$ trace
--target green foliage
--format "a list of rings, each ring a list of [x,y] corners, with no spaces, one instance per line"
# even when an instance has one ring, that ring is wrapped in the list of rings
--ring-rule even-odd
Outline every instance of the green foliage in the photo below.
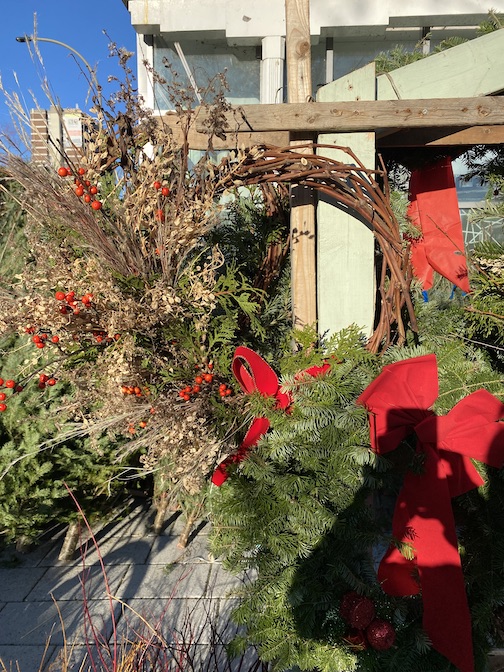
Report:
[[[41,391],[35,386],[30,385],[8,397],[7,407],[0,419],[0,532],[7,540],[34,539],[51,524],[68,521],[77,515],[63,484],[67,483],[90,519],[105,512],[110,495],[121,486],[115,479],[122,465],[114,464],[114,450],[108,438],[92,440],[88,437],[76,437],[58,443],[55,438],[69,428],[62,408],[72,391],[65,385]],[[15,374],[20,359],[19,340],[5,342],[8,354],[2,361],[2,371]]]
[[[369,355],[353,329],[340,333],[321,349],[313,347],[313,333],[296,334],[295,340],[308,346],[288,353],[275,362],[283,387],[291,392],[294,402],[288,413],[274,408],[273,400],[250,395],[249,415],[267,415],[272,427],[223,486],[210,492],[214,551],[221,556],[227,569],[247,572],[254,577],[240,592],[241,601],[232,618],[245,629],[233,645],[241,649],[252,643],[258,645],[262,659],[271,662],[274,670],[365,670],[370,672],[447,671],[455,669],[433,649],[421,626],[422,604],[420,597],[397,598],[384,595],[376,577],[376,561],[391,540],[390,528],[393,506],[405,469],[422,469],[415,461],[414,441],[406,440],[392,453],[379,457],[370,450],[367,413],[354,401],[385,364],[435,351],[438,358],[440,392],[434,410],[445,415],[461,398],[482,387],[501,395],[503,381],[484,353],[456,336],[464,315],[452,303],[444,307],[430,303],[419,307],[420,343],[390,349],[381,357]],[[455,509],[474,625],[477,670],[483,670],[485,653],[500,640],[492,620],[503,598],[504,583],[502,522],[492,521],[501,509],[504,490],[494,496],[501,473],[483,468],[490,476],[487,486],[457,498]],[[338,612],[343,594],[352,590],[372,598],[378,617],[390,621],[396,633],[396,645],[387,651],[363,650],[348,641],[348,628]],[[306,367],[330,361],[330,370],[316,378],[300,374]],[[402,552],[408,557],[412,548],[402,543]],[[484,566],[487,552],[492,559],[491,566]],[[495,547],[490,548],[493,529],[496,533]]]

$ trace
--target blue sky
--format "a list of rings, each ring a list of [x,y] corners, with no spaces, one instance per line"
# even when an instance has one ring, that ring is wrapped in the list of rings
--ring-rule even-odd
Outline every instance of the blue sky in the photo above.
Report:
[[[34,92],[41,107],[48,107],[49,103],[40,86],[40,67],[33,62],[26,44],[16,42],[16,36],[33,34],[35,13],[37,20],[37,36],[53,39],[67,44],[80,53],[92,67],[96,69],[97,78],[103,86],[105,95],[116,89],[106,81],[109,75],[121,75],[116,60],[109,57],[108,44],[112,41],[134,52],[136,47],[134,30],[131,25],[129,13],[121,0],[87,0],[83,2],[73,2],[69,0],[12,0],[7,11],[2,12],[0,24],[0,71],[4,88],[10,91],[16,91],[25,98],[27,108],[35,107],[29,90]],[[81,68],[85,68],[81,60],[76,60],[65,47],[40,41],[38,45],[43,59],[47,77],[62,106],[73,107],[77,105],[84,110],[88,110],[92,102],[86,100],[88,86]],[[10,117],[3,95],[0,91],[0,129],[8,127]],[[130,65],[136,75],[136,59],[130,59]],[[17,75],[19,87],[15,80],[14,71]],[[103,34],[104,29],[109,37]]]

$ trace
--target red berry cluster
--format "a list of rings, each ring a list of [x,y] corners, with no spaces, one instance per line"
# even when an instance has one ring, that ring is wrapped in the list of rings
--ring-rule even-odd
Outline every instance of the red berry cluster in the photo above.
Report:
[[[128,432],[131,434],[135,434],[138,428],[139,429],[144,429],[147,425],[147,421],[143,420],[139,422],[138,423],[136,427],[134,423],[130,423],[128,426]]]
[[[168,186],[163,186],[162,181],[156,180],[153,184],[154,189],[160,192],[161,196],[166,197],[170,196],[170,190]],[[162,222],[165,220],[165,214],[164,209],[160,208],[155,211],[155,217],[157,221]]]
[[[57,377],[56,379],[53,374],[50,376],[44,373],[41,373],[39,377],[38,387],[42,390],[46,388],[46,386],[52,387],[52,386],[56,385],[57,381]]]
[[[76,293],[73,291],[66,293],[62,291],[57,291],[55,294],[55,299],[61,302],[60,311],[63,314],[67,314],[72,313],[76,315],[80,313],[82,307],[88,309],[90,308],[92,304],[93,294],[89,293],[84,294],[80,299],[76,297]]]
[[[77,176],[74,177],[74,193],[79,197],[83,198],[84,202],[89,203],[94,210],[99,210],[103,207],[101,201],[95,198],[98,192],[98,188],[96,185],[92,185],[89,180],[84,180],[78,179],[85,175],[86,170],[80,166],[77,170]],[[72,176],[72,171],[66,167],[60,167],[57,172],[60,177]]]
[[[138,398],[145,396],[150,396],[150,391],[146,386],[143,390],[137,385],[133,386],[125,385],[121,385],[121,391],[123,395],[133,395]]]
[[[193,385],[188,385],[178,392],[178,396],[185,401],[189,401],[193,397],[199,394],[203,390],[202,386],[206,384],[211,384],[214,380],[214,374],[211,372],[213,368],[213,364],[210,362],[207,366],[208,371],[199,373],[195,376]],[[224,382],[219,385],[219,394],[221,398],[232,395],[232,389],[228,387]]]
[[[170,195],[170,191],[169,187],[165,186],[163,186],[161,181],[156,180],[153,185],[155,190],[159,191],[160,189],[160,192],[163,197],[167,197]]]
[[[0,387],[4,387],[8,390],[12,390],[12,393],[19,392],[23,391],[23,387],[15,382],[15,380],[11,379],[4,380],[3,378],[0,378]],[[7,394],[0,390],[0,412],[3,412],[7,410],[7,405],[4,403],[7,398]]]
[[[354,646],[363,649],[369,644],[372,648],[378,651],[386,650],[392,647],[395,641],[395,631],[392,625],[387,621],[376,617],[375,605],[372,600],[351,590],[343,596],[340,606],[340,614],[350,627],[350,631],[345,639]]]
[[[54,344],[58,344],[60,339],[58,335],[51,335],[50,330],[40,330],[40,328],[36,334],[36,329],[33,325],[25,329],[26,334],[32,334],[31,340],[35,345],[39,349],[43,349],[50,343]]]

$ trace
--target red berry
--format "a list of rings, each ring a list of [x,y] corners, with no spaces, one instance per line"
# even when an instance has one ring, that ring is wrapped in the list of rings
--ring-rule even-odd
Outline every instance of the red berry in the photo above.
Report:
[[[208,383],[212,382],[213,378],[213,374],[207,373],[206,372],[203,376],[204,381]]]
[[[2,392],[0,394],[0,401],[4,401],[6,398],[6,394]]]
[[[203,381],[203,377],[201,376],[196,376],[194,380],[197,385],[201,385]]]
[[[153,184],[154,188],[157,190],[159,190],[160,189],[162,185],[160,181],[155,181]]]
[[[62,305],[59,310],[62,314],[66,314],[70,311],[69,310],[66,305]]]
[[[184,394],[182,398],[186,401],[189,401],[190,399],[190,395],[188,394]]]
[[[14,380],[10,379],[9,379],[5,381],[5,386],[8,388],[12,389],[14,388],[16,384]]]
[[[165,217],[164,211],[162,209],[158,209],[155,214],[155,216],[156,220],[161,222],[164,221]]]
[[[91,203],[91,207],[95,210],[97,211],[101,209],[102,208],[102,204],[100,201],[96,200]]]
[[[114,336],[114,340],[116,340],[116,341],[120,339],[120,334],[118,333],[117,332]]]
[[[32,340],[33,343],[40,343],[42,339],[41,338],[39,335],[34,335],[31,340]]]
[[[18,393],[22,392],[24,388],[23,387],[22,385],[18,384],[15,388],[15,392],[19,392]]]
[[[167,187],[162,187],[161,191],[162,195],[166,197],[169,196],[170,192],[170,189]]]
[[[225,383],[221,383],[219,386],[219,390],[226,390],[227,387]]]
[[[179,397],[183,398],[186,394],[185,390],[180,390],[178,394]]]
[[[69,292],[65,295],[66,300],[70,302],[71,301],[75,298],[75,293],[73,290]]]
[[[45,347],[45,343],[41,341],[36,343],[35,342],[36,347],[40,349],[43,349]]]
[[[6,410],[7,408],[6,404],[2,403],[0,403],[0,412],[2,412]]]
[[[0,385],[3,385],[4,384],[4,380],[1,378],[0,379]]]
[[[225,394],[226,396],[230,396],[232,393],[232,389],[229,388],[225,390]]]
[[[68,172],[67,168],[63,167],[59,167],[61,168],[58,168],[57,172],[60,177],[64,177],[68,176],[69,172]]]
[[[65,300],[66,296],[64,292],[62,291],[57,291],[55,294],[55,299],[59,301],[61,301]]]
[[[89,194],[85,194],[83,198],[86,203],[90,203],[92,199],[92,198]]]
[[[139,427],[141,428],[145,428],[147,424],[147,422],[145,421],[140,421],[139,423]]]
[[[42,341],[47,340],[48,336],[49,335],[45,332],[44,332],[40,334],[40,337]]]
[[[57,382],[55,378],[53,377],[52,377],[47,380],[47,385],[50,386],[54,386],[56,383]]]
[[[84,195],[84,188],[81,186],[79,186],[75,188],[75,192],[76,196],[81,197]]]
[[[48,376],[46,374],[42,373],[41,375],[40,373],[39,380],[40,382],[44,383],[48,380]]]
[[[56,344],[57,343],[59,342],[59,337],[56,335],[55,335],[51,337],[51,342]]]
[[[95,338],[95,340],[99,343],[101,343],[103,341],[103,337],[101,335],[97,335]]]
[[[211,370],[212,370],[214,366],[213,362],[209,362],[208,365],[208,369]]]
[[[98,189],[97,187],[93,185],[94,186],[90,186],[89,191],[90,194],[92,195],[96,195],[98,193]]]
[[[83,176],[85,173],[86,172],[84,168],[83,167],[79,167],[77,171],[78,175]]]
[[[43,382],[39,381],[38,386],[38,388],[42,390],[46,388],[46,386],[45,382]]]
[[[201,389],[200,385],[194,385],[192,388],[192,392],[195,394],[199,393],[201,390]]]

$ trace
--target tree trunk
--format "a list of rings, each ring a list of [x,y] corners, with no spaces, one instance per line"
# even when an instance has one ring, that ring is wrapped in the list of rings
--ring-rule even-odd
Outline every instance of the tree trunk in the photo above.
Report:
[[[80,537],[80,526],[79,522],[74,522],[69,524],[58,559],[63,562],[68,562],[73,559]]]

